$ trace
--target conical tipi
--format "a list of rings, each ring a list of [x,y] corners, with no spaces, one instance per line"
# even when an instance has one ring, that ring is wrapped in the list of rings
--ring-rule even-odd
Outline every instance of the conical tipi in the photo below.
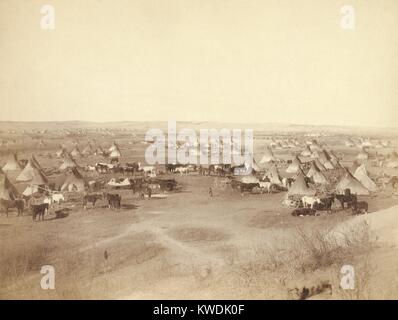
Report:
[[[71,156],[75,157],[82,156],[82,154],[80,150],[78,145],[76,145],[72,151],[70,153]]]
[[[307,177],[308,177],[313,179],[314,183],[321,184],[328,184],[328,182],[326,178],[316,165],[315,162],[311,162],[310,168],[308,172],[307,173]]]
[[[378,188],[375,182],[368,176],[365,164],[362,164],[357,168],[353,174],[354,177],[365,187],[369,190],[373,192],[377,191],[379,189]]]
[[[16,198],[17,198],[18,193],[16,189],[8,179],[6,175],[2,172],[0,172],[0,199],[7,200],[13,200]]]
[[[276,166],[274,164],[270,164],[268,168],[268,176],[270,180],[271,183],[276,184],[281,184],[281,177]]]
[[[342,194],[344,194],[346,189],[350,189],[350,190],[352,194],[361,195],[369,195],[369,190],[362,185],[350,172],[346,169],[345,175],[341,178],[336,187],[336,192]]]
[[[90,143],[88,143],[88,145],[83,149],[82,154],[88,156],[88,155],[92,155],[94,152],[92,147]]]
[[[61,191],[84,191],[86,186],[87,186],[87,182],[85,180],[76,168],[73,168],[67,175],[67,176],[61,188]]]
[[[287,173],[297,173],[301,167],[301,163],[297,155],[292,161],[291,165],[290,163],[286,170]]]
[[[289,189],[287,195],[290,196],[303,196],[307,195],[310,196],[315,195],[316,191],[310,188],[307,183],[303,171],[300,169],[297,177]]]
[[[393,152],[389,160],[387,161],[386,166],[388,168],[398,168],[398,154],[395,152]]]
[[[44,174],[40,169],[36,167],[36,166],[33,159],[29,160],[25,167],[20,174],[16,177],[16,181],[21,182],[29,182],[30,184],[37,185],[44,185],[48,184],[48,180]]]
[[[272,151],[270,150],[272,149],[267,148],[266,149],[262,158],[260,161],[260,164],[262,164],[276,161],[276,158],[274,156]]]
[[[67,155],[64,159],[64,160],[60,167],[59,166],[59,170],[65,170],[69,168],[74,168],[78,166],[77,164],[71,155]]]
[[[2,168],[2,169],[4,172],[13,171],[18,171],[22,170],[22,169],[18,161],[17,156],[15,153],[11,153],[6,163]]]

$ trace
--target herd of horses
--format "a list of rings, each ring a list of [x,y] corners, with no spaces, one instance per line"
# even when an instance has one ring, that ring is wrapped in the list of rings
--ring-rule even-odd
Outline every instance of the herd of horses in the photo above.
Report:
[[[351,209],[353,215],[368,213],[369,207],[367,201],[358,201],[357,195],[351,193],[349,189],[347,189],[344,194],[334,194],[320,198],[309,196],[305,196],[298,200],[297,208],[293,210],[292,215],[294,216],[298,216],[317,215],[317,211],[325,211],[328,213],[332,213],[332,206],[336,199],[340,202],[342,210]]]
[[[45,214],[48,214],[51,202],[47,196],[42,203],[34,203],[34,201],[28,201],[24,199],[6,200],[0,198],[0,207],[4,210],[7,217],[8,218],[9,209],[16,208],[18,213],[17,212],[17,216],[22,216],[26,207],[30,209],[32,216],[33,221],[39,220],[44,220]],[[83,197],[83,208],[86,209],[88,203],[91,203],[94,208],[96,202],[99,200],[105,199],[108,203],[109,208],[114,209],[121,209],[121,198],[120,194],[114,193],[109,193],[106,192],[102,193],[85,194]]]
[[[0,207],[5,213],[8,219],[9,209],[17,209],[17,216],[22,216],[26,208],[30,209],[34,222],[38,218],[39,221],[44,219],[44,215],[48,212],[51,204],[55,203],[59,204],[65,201],[63,194],[58,191],[45,191],[42,193],[37,195],[37,197],[28,197],[18,198],[11,200],[0,199]],[[145,178],[129,178],[130,183],[127,187],[134,194],[139,194],[141,198],[144,198],[146,193],[150,198],[153,191],[158,190],[163,192],[166,191],[174,191],[177,187],[177,181],[173,179]],[[92,190],[85,192],[82,198],[82,204],[84,209],[86,209],[90,203],[91,207],[95,207],[96,202],[99,200],[106,200],[110,209],[121,209],[121,194],[113,192],[111,193],[106,191],[102,192],[97,192]],[[103,190],[104,185],[100,184],[94,189]],[[119,189],[117,186],[115,189]]]
[[[230,164],[211,164],[207,166],[188,164],[166,164],[165,169],[166,173],[180,173],[181,175],[186,174],[190,172],[197,172],[201,175],[214,175],[223,177],[227,176],[231,176],[235,174],[240,170],[245,170],[244,165],[240,165],[234,166]],[[155,173],[156,169],[155,166],[144,166],[139,162],[134,162],[130,163],[128,162],[123,165],[119,163],[114,163],[110,164],[106,163],[97,163],[93,166],[87,166],[85,169],[88,171],[96,171],[100,173],[115,173],[126,175],[138,173],[151,174]]]

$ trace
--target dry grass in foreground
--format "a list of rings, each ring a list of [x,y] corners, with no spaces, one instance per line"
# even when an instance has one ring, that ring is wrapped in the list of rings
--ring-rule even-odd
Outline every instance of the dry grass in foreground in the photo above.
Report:
[[[234,265],[234,275],[239,277],[238,289],[242,298],[265,299],[306,299],[317,296],[321,298],[344,299],[348,298],[355,299],[362,299],[371,298],[368,291],[369,279],[371,275],[371,267],[368,262],[368,256],[374,246],[368,224],[364,221],[338,234],[327,228],[322,230],[306,231],[300,228],[296,229],[292,237],[276,239],[270,245],[255,247],[247,257]],[[347,291],[339,287],[341,275],[340,270],[343,265],[354,265],[356,273],[356,289]]]

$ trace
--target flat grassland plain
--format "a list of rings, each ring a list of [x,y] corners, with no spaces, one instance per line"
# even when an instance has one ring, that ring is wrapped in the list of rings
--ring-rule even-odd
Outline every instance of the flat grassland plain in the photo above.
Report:
[[[291,216],[292,209],[282,205],[286,192],[266,194],[241,193],[222,183],[222,178],[215,176],[203,176],[194,172],[187,175],[165,174],[158,177],[173,178],[178,182],[178,190],[165,193],[163,198],[142,199],[130,190],[116,190],[123,197],[121,210],[109,209],[105,200],[99,200],[95,207],[84,210],[80,198],[72,198],[55,208],[66,211],[68,215],[57,220],[52,209],[42,222],[33,222],[28,209],[21,218],[11,209],[8,219],[2,212],[0,219],[0,299],[39,299],[398,299],[398,195],[392,185],[370,196],[359,197],[369,203],[369,215],[352,216],[351,210],[341,210],[338,202],[334,202],[333,213],[318,216],[296,217]],[[147,128],[166,127],[164,123],[110,123],[100,124],[79,122],[41,123],[4,123],[0,126],[2,140],[16,141],[2,150],[0,165],[5,164],[9,150],[17,152],[19,159],[27,159],[34,155],[51,181],[62,181],[64,174],[56,170],[63,161],[54,155],[62,143],[70,150],[76,141],[82,150],[93,139],[106,150],[116,140],[122,154],[121,163],[144,161],[144,152],[148,145],[143,143]],[[291,159],[304,148],[308,133],[321,131],[321,136],[316,138],[342,157],[342,165],[350,166],[360,149],[346,147],[343,142],[350,137],[366,136],[376,140],[386,139],[392,142],[391,146],[376,152],[388,154],[398,148],[398,130],[268,125],[253,124],[255,143],[255,159],[259,161],[270,139],[297,138],[302,144],[294,148],[274,150],[274,155],[280,159]],[[55,290],[43,290],[40,285],[41,269],[45,264],[55,267]],[[345,290],[340,287],[342,265],[353,265],[355,272],[355,289]],[[398,169],[383,168],[369,163],[367,167],[370,176],[377,177],[383,172],[397,175]],[[76,157],[77,164],[84,166],[107,161],[99,156]],[[188,127],[196,129],[226,127],[222,124],[206,123],[179,123],[179,127]],[[85,178],[107,181],[118,174],[101,174],[79,170]],[[74,131],[80,127],[88,131],[81,135],[60,135],[57,130],[64,128]],[[278,167],[280,174],[287,177],[285,164]],[[37,144],[42,138],[44,146],[37,148]],[[14,184],[21,191],[26,186]],[[213,198],[208,193],[210,186],[213,190]],[[14,182],[12,173],[7,176]]]

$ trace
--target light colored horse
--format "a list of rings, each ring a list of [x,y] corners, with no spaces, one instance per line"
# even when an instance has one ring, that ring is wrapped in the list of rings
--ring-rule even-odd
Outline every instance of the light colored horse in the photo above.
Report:
[[[188,174],[189,170],[187,167],[177,167],[175,170],[175,172],[179,172],[180,174],[181,177],[184,173],[187,174]]]
[[[308,206],[312,209],[315,203],[316,203],[320,204],[321,202],[320,198],[316,197],[308,196],[303,196],[302,199],[303,204],[306,209]]]
[[[267,193],[270,193],[271,192],[271,188],[272,184],[271,182],[260,182],[259,185],[260,183],[260,188],[263,189],[265,189]]]
[[[63,194],[58,193],[54,193],[53,195],[52,193],[51,199],[53,203],[55,203],[60,204],[60,203],[65,201],[65,199],[63,195]]]

